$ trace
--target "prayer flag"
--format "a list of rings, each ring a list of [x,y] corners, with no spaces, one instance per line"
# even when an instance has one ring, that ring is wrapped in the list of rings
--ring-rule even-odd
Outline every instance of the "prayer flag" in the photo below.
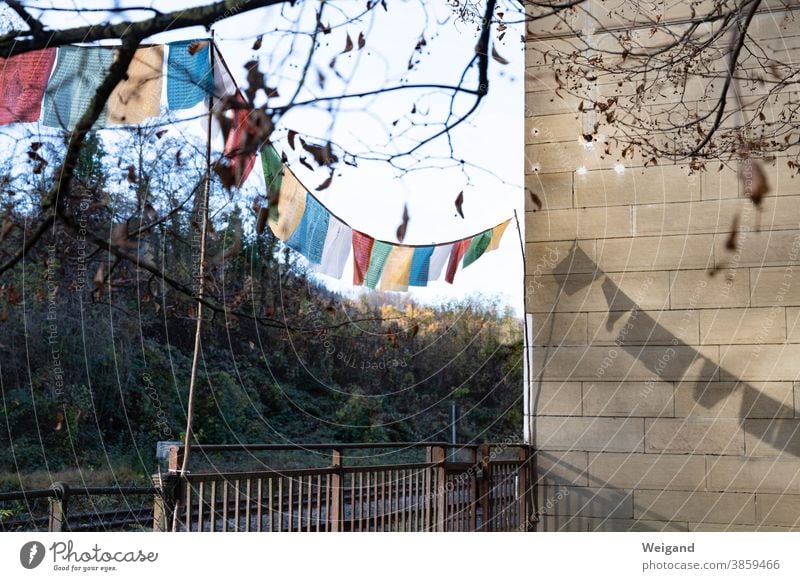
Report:
[[[505,231],[511,220],[507,220],[507,221],[493,228],[491,241],[488,247],[485,252],[489,252],[498,249],[500,242]]]
[[[323,250],[328,228],[329,213],[314,197],[307,193],[304,214],[298,226],[286,241],[287,246],[299,252],[314,264],[319,264],[322,258]]]
[[[364,285],[372,289],[376,288],[378,282],[383,272],[387,259],[395,246],[382,241],[375,240],[373,245],[369,260],[369,264],[364,281]]]
[[[431,263],[431,258],[435,250],[435,246],[429,246],[425,247],[415,247],[410,269],[409,280],[409,285],[423,287],[427,286]]]
[[[107,74],[115,55],[115,49],[103,47],[89,47],[63,46],[58,49],[55,70],[45,92],[43,119],[43,124],[50,127],[72,130],[88,108],[100,84]],[[95,122],[98,127],[105,126],[107,115],[107,106]]]
[[[428,277],[428,281],[438,280],[440,277],[444,267],[450,256],[454,243],[435,246],[430,262]]]
[[[455,243],[454,242],[451,252],[445,278],[446,282],[452,284],[459,264],[471,243],[472,238],[467,238]]]
[[[364,281],[366,273],[369,267],[371,253],[375,240],[371,237],[353,229],[352,234],[352,242],[354,258],[354,276],[353,281],[354,285],[361,285]]]
[[[127,78],[119,83],[112,92],[108,101],[108,125],[129,124],[138,124],[149,118],[156,117],[160,114],[161,95],[162,91],[163,63],[164,52],[163,45],[137,49],[127,71]]]
[[[491,242],[492,238],[492,228],[472,237],[468,247],[463,257],[462,268],[465,268],[482,256]]]
[[[224,155],[229,161],[233,168],[236,179],[236,186],[240,187],[246,180],[255,164],[256,153],[245,151],[249,126],[249,115],[251,110],[246,107],[232,109],[233,113],[232,125],[225,144]],[[247,104],[241,93],[236,93],[236,101],[241,104]]]
[[[286,172],[281,181],[281,186],[278,204],[278,215],[275,220],[271,215],[269,221],[271,230],[281,240],[287,240],[297,228],[305,212],[307,191],[291,172]]]
[[[328,219],[328,227],[326,237],[324,243],[320,264],[313,267],[315,271],[339,279],[342,277],[348,256],[349,256],[352,243],[352,232],[351,228],[335,217],[331,215]]]
[[[386,262],[380,284],[380,290],[387,291],[404,292],[408,290],[411,266],[415,253],[414,247],[408,246],[394,246]]]
[[[20,54],[7,59],[0,57],[0,125],[22,122],[38,122],[41,111],[42,101],[56,56],[56,49],[44,49]]]
[[[167,91],[168,105],[170,109],[186,109],[197,105],[213,91],[213,80],[211,72],[209,41],[180,41],[169,44],[167,71]]]

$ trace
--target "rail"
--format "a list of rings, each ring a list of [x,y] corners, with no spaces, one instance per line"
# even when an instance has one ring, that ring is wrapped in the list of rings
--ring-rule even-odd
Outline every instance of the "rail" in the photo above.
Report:
[[[447,443],[423,444],[217,445],[192,447],[194,454],[291,450],[330,450],[330,465],[322,468],[228,472],[190,472],[184,476],[177,474],[182,462],[182,446],[173,446],[169,452],[169,472],[153,477],[162,492],[156,499],[153,528],[160,531],[173,530],[199,532],[257,531],[282,532],[320,532],[439,531],[444,532],[533,530],[535,523],[535,480],[533,476],[533,456],[529,446],[514,444],[452,446]],[[344,450],[382,449],[425,449],[425,462],[384,465],[345,465]],[[452,461],[457,449],[471,456],[467,462]],[[508,452],[509,447],[517,451],[512,459],[501,459],[496,450]]]
[[[97,497],[108,498],[119,498],[126,501],[131,496],[155,497],[161,492],[155,487],[75,487],[58,481],[46,489],[39,489],[0,493],[0,503],[21,502],[29,506],[30,502],[41,499],[49,499],[47,515],[30,515],[26,517],[14,517],[0,520],[0,530],[6,531],[23,530],[46,530],[52,532],[64,532],[126,530],[133,526],[147,526],[151,524],[153,502],[147,502],[140,506],[110,510],[72,511],[75,499],[80,498],[93,499]]]

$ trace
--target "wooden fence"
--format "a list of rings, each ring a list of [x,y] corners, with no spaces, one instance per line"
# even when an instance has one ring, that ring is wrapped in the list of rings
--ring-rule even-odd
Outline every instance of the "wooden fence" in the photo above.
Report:
[[[535,479],[533,475],[533,458],[530,447],[518,444],[459,446],[460,453],[471,457],[467,461],[455,462],[453,448],[445,444],[425,445],[425,462],[384,465],[347,465],[344,452],[354,449],[398,448],[419,449],[417,444],[316,444],[303,446],[257,445],[193,447],[193,453],[202,456],[214,453],[274,451],[296,449],[330,451],[330,465],[323,468],[230,472],[208,471],[179,475],[178,468],[182,462],[182,446],[170,447],[169,472],[153,477],[160,494],[156,496],[153,529],[162,531],[173,530],[198,532],[221,531],[328,532],[427,531],[529,531],[535,527]]]

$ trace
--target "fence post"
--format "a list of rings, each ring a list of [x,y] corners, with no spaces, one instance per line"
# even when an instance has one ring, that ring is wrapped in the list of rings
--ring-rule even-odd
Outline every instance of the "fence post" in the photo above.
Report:
[[[183,449],[181,446],[173,445],[168,448],[168,469],[170,473],[177,473],[181,469],[183,460]]]
[[[331,476],[331,498],[328,517],[330,521],[330,528],[331,532],[340,532],[343,528],[344,517],[343,512],[343,493],[342,486],[343,482],[342,463],[342,455],[341,450],[335,449],[332,451],[331,466],[335,471]]]
[[[518,458],[520,461],[520,465],[518,469],[517,492],[519,522],[518,524],[520,532],[528,532],[532,525],[531,514],[530,516],[529,489],[531,483],[529,480],[529,474],[531,459],[527,445],[521,445],[518,451]]]
[[[54,491],[54,495],[49,499],[49,507],[48,532],[69,532],[68,514],[69,487],[67,483],[57,482],[52,484],[50,488]]]
[[[154,499],[153,528],[153,532],[169,532],[172,526],[173,518],[176,507],[176,494],[180,478],[177,473],[171,473],[153,475],[153,484],[158,489]]]
[[[435,491],[436,509],[435,530],[438,532],[445,532],[447,520],[447,497],[448,493],[447,488],[446,451],[444,447],[438,446],[433,446],[428,448],[429,462],[436,464],[433,470],[436,475],[435,479],[436,483]]]
[[[479,481],[479,494],[482,510],[482,521],[480,530],[488,532],[492,530],[492,522],[491,499],[492,488],[491,481],[491,444],[481,444],[478,451],[479,455],[479,461],[481,468],[481,477]]]

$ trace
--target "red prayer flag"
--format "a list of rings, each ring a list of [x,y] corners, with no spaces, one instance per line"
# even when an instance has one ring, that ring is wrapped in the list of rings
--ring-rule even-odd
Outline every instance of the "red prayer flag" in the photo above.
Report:
[[[230,162],[237,180],[236,184],[238,188],[244,183],[254,166],[257,156],[257,151],[248,152],[244,150],[247,139],[247,135],[250,130],[249,118],[250,110],[247,106],[241,108],[237,107],[233,108],[233,124],[227,138],[224,151],[224,155]],[[241,93],[237,92],[236,100],[237,104],[247,104]]]
[[[352,229],[352,240],[354,259],[354,285],[362,285],[369,266],[371,253],[374,242],[374,238]]]
[[[16,55],[8,59],[0,57],[0,126],[19,122],[37,122],[40,116],[41,105],[56,56],[56,49],[49,48]]]
[[[452,284],[459,265],[463,257],[470,245],[472,239],[471,237],[462,240],[454,244],[452,248],[445,279],[448,283]]]

